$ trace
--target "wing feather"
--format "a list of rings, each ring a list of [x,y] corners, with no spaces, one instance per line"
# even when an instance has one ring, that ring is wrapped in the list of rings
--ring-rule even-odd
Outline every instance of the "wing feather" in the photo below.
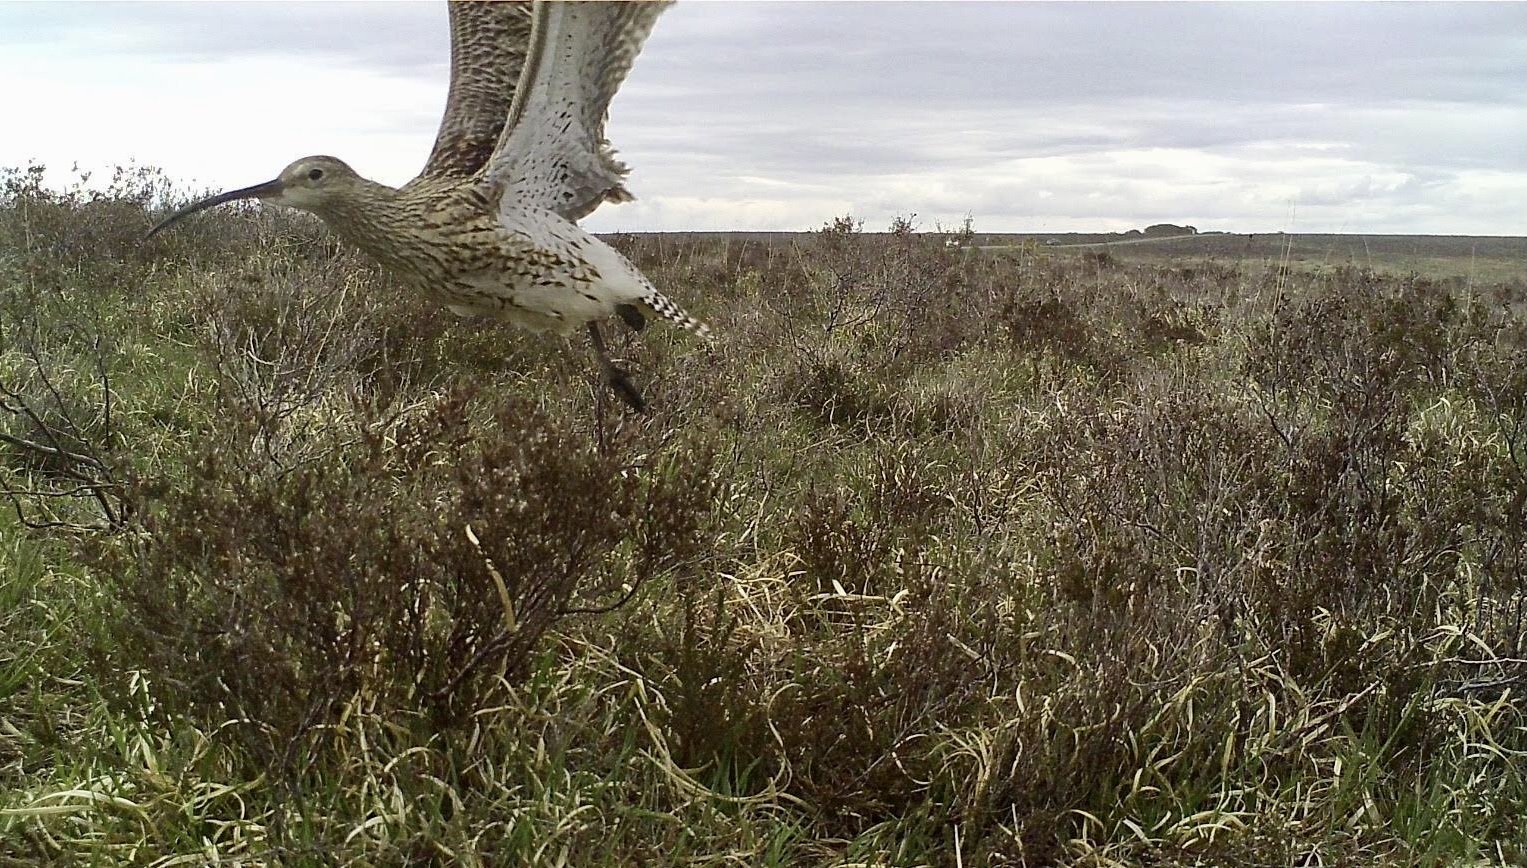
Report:
[[[631,197],[622,184],[628,167],[616,160],[604,133],[610,102],[626,77],[659,15],[670,2],[547,2],[535,3],[530,49],[521,81],[496,149],[486,168],[487,177],[508,197],[556,212],[570,220],[581,219],[605,201],[628,201]]]
[[[420,178],[472,176],[487,164],[502,134],[527,57],[533,27],[530,2],[482,2],[478,0],[459,0],[448,4],[451,34],[451,78],[446,106],[434,146]]]

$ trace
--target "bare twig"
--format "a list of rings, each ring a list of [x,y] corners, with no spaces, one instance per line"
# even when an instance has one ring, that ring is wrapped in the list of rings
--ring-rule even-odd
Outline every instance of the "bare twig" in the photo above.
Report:
[[[40,485],[30,479],[23,484],[0,487],[0,495],[8,499],[22,524],[35,529],[64,529],[81,532],[122,529],[129,513],[124,486],[118,482],[109,456],[115,436],[111,377],[103,355],[101,336],[97,335],[89,342],[100,396],[93,402],[98,416],[84,424],[72,408],[80,403],[55,376],[53,364],[32,341],[26,341],[23,351],[30,365],[31,382],[45,390],[42,400],[54,409],[43,413],[23,387],[0,375],[0,411],[25,422],[31,433],[26,435],[0,431],[0,442],[43,460],[43,469],[30,474],[65,478],[75,484],[70,487]],[[93,499],[104,521],[99,524],[60,520],[43,503],[63,498]]]

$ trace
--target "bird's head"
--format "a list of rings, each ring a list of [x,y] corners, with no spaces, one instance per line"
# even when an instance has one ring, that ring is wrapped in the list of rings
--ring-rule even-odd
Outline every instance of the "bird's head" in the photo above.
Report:
[[[320,155],[302,158],[288,165],[276,179],[249,187],[224,192],[192,203],[174,212],[159,223],[148,233],[150,237],[191,214],[231,201],[247,199],[258,199],[265,203],[287,206],[321,214],[326,205],[340,199],[358,187],[362,178],[344,162],[334,157]]]

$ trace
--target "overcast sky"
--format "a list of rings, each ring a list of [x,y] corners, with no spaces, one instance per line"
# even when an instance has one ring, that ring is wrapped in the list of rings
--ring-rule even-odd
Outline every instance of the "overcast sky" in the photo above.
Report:
[[[687,2],[664,14],[612,110],[609,135],[631,167],[636,203],[604,208],[584,222],[593,230],[808,229],[848,212],[881,229],[894,214],[916,212],[924,226],[957,224],[968,212],[982,231],[1120,230],[1165,221],[1236,231],[1527,234],[1527,4],[763,3]],[[0,4],[0,165],[107,166],[135,159],[201,188],[241,186],[268,179],[296,156],[329,152],[376,180],[399,185],[415,173],[429,150],[447,89],[448,38],[444,3]]]

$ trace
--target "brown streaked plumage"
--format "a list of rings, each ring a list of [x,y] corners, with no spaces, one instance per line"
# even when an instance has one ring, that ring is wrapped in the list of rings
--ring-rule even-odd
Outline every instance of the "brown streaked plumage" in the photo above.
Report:
[[[419,177],[467,177],[482,169],[494,152],[507,120],[531,41],[532,17],[529,2],[455,2],[448,5],[451,35],[451,75],[446,108],[431,154]]]
[[[463,315],[486,314],[538,331],[569,332],[584,325],[607,383],[636,410],[644,407],[641,396],[609,358],[596,322],[615,314],[638,330],[651,314],[705,337],[708,329],[654,287],[629,260],[573,223],[607,201],[627,201],[626,167],[617,161],[603,133],[608,107],[666,3],[578,2],[452,3],[452,78],[445,112],[431,155],[418,177],[397,189],[365,179],[335,157],[317,156],[296,160],[270,182],[213,196],[176,211],[151,229],[150,236],[191,214],[224,202],[250,198],[309,211],[414,287]]]

